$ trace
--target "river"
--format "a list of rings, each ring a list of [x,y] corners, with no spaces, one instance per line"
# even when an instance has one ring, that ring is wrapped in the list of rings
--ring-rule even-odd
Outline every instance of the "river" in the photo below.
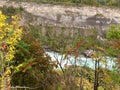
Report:
[[[61,64],[62,68],[66,68],[64,67],[72,65],[81,66],[85,66],[89,67],[93,69],[95,69],[95,60],[91,58],[84,57],[83,55],[78,56],[80,57],[75,58],[74,56],[70,55],[68,55],[65,59],[65,55],[63,54],[62,56],[62,54],[50,51],[51,52],[46,51],[47,54],[51,57],[52,61],[53,61],[57,62]],[[103,68],[105,68],[111,70],[112,70],[115,65],[114,59],[115,61],[116,59],[115,58],[111,58],[107,56],[103,57],[102,57],[100,62],[100,66]],[[59,65],[58,68],[60,68]]]

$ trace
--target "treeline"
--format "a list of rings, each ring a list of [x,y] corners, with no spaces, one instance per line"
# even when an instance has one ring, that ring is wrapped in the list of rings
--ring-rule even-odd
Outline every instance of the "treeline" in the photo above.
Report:
[[[47,3],[60,4],[58,3],[62,4],[66,4],[79,5],[88,5],[97,6],[102,5],[109,6],[113,6],[117,7],[115,6],[120,7],[120,0],[13,0],[16,1],[25,1],[29,2],[33,1],[31,2],[43,3]]]

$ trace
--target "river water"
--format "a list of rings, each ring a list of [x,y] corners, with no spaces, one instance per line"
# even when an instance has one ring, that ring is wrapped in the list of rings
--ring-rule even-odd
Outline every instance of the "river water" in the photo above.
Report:
[[[91,58],[84,57],[83,55],[78,56],[80,57],[75,58],[74,56],[70,55],[68,55],[65,59],[65,55],[63,54],[58,53],[54,52],[51,51],[51,52],[46,51],[47,54],[51,57],[52,61],[54,61],[61,64],[62,68],[64,68],[71,65],[84,66],[91,67],[89,68],[95,69],[95,60]],[[111,58],[107,56],[103,57],[102,57],[100,62],[100,66],[103,68],[105,68],[111,70],[112,70],[115,65],[114,60],[117,60],[115,58]],[[60,68],[59,65],[58,68]]]

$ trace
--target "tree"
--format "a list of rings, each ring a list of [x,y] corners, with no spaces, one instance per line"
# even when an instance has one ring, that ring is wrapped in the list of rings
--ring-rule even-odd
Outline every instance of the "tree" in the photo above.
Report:
[[[10,85],[11,79],[11,71],[12,67],[15,67],[12,64],[12,60],[13,60],[16,48],[15,47],[21,39],[22,31],[22,27],[21,29],[18,23],[18,22],[20,18],[17,16],[12,16],[12,21],[9,23],[6,22],[7,18],[7,16],[3,15],[1,11],[0,14],[0,68],[1,66],[0,71],[0,78],[1,84],[0,82],[1,90],[10,90],[11,83]]]
[[[17,49],[17,51],[15,55],[14,61],[14,65],[18,68],[18,72],[14,74],[14,76],[12,78],[12,85],[15,86],[26,86],[31,88],[35,88],[39,90],[39,89],[44,88],[46,88],[48,84],[49,83],[45,81],[45,80],[47,76],[47,74],[50,74],[53,68],[52,64],[51,66],[50,63],[51,59],[50,58],[45,52],[42,47],[40,43],[41,42],[37,40],[32,34],[28,28],[24,27],[23,26],[24,30],[23,34],[22,39],[16,47]],[[36,88],[37,87],[39,88]]]

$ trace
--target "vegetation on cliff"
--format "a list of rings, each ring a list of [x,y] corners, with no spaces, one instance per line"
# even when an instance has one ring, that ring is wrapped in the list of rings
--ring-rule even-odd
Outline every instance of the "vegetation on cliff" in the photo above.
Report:
[[[85,5],[96,6],[103,5],[108,6],[112,6],[119,7],[120,5],[120,0],[13,0],[16,1],[22,1],[31,2],[44,3],[58,4],[62,4],[75,5]]]

